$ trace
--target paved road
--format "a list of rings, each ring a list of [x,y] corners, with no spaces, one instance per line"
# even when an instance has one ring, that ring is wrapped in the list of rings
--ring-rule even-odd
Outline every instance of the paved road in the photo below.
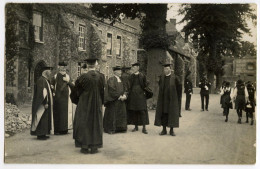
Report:
[[[154,111],[149,111],[150,124],[147,128],[149,133],[146,135],[142,134],[141,131],[133,133],[130,130],[134,127],[130,125],[127,133],[111,135],[104,134],[104,143],[103,147],[98,154],[91,155],[89,154],[85,155],[80,153],[80,149],[74,147],[74,142],[71,134],[63,136],[57,136],[51,135],[50,139],[46,141],[39,141],[34,137],[29,135],[29,130],[28,130],[5,139],[5,163],[57,163],[108,164],[198,164],[251,164],[255,163],[256,155],[255,140],[256,142],[256,124],[252,126],[245,122],[245,115],[243,115],[242,124],[237,124],[237,116],[235,110],[230,110],[230,118],[229,122],[225,123],[225,119],[222,115],[222,109],[220,108],[218,95],[210,95],[210,101],[209,112],[200,112],[200,99],[198,94],[193,94],[191,105],[192,111],[183,111],[183,116],[180,120],[180,128],[175,129],[176,137],[168,136],[159,136],[160,128],[153,125],[155,113]],[[182,105],[184,106],[184,96]]]

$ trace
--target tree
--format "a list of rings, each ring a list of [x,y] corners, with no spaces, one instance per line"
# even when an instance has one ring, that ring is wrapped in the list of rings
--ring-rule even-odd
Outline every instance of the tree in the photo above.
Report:
[[[250,18],[255,21],[256,17],[253,13],[253,9],[251,9],[249,4],[184,4],[178,13],[186,16],[180,21],[188,23],[184,26],[183,30],[186,34],[191,36],[192,40],[196,43],[199,50],[199,55],[198,59],[203,68],[205,67],[209,79],[213,84],[214,80],[214,76],[215,74],[218,78],[222,77],[223,71],[222,67],[224,63],[223,61],[223,57],[227,51],[232,53],[236,53],[239,48],[239,44],[241,40],[243,33],[250,33],[250,30],[247,26],[246,19]],[[217,80],[220,83],[216,84],[217,89],[221,83],[221,80]]]
[[[162,72],[162,68],[161,64],[166,57],[166,51],[168,47],[168,40],[166,32],[166,24],[167,4],[92,4],[91,8],[94,15],[98,17],[98,18],[107,19],[111,20],[111,25],[117,21],[121,22],[120,21],[120,16],[125,15],[125,17],[132,19],[139,18],[141,23],[140,25],[142,30],[142,34],[140,36],[140,41],[141,47],[145,49],[147,52],[148,59],[147,64],[147,78],[150,82],[150,86],[154,92],[154,96],[152,101],[155,105],[158,93],[158,82],[157,84],[158,77]]]

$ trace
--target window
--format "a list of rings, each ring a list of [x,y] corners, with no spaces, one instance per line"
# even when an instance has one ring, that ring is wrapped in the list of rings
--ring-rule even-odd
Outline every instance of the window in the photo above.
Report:
[[[112,54],[112,34],[111,33],[107,33],[107,55],[111,56]]]
[[[253,63],[247,63],[247,70],[254,70],[255,68],[253,67],[255,67]]]
[[[86,46],[85,31],[85,26],[83,25],[79,25],[79,49],[82,50],[86,50]]]
[[[116,55],[119,57],[121,57],[121,36],[117,36],[117,42]]]
[[[77,69],[77,76],[78,78],[81,74],[81,63],[79,61]]]
[[[42,42],[43,40],[43,21],[42,14],[40,12],[36,12],[36,10],[33,14],[33,19],[34,33],[35,41],[38,42]]]

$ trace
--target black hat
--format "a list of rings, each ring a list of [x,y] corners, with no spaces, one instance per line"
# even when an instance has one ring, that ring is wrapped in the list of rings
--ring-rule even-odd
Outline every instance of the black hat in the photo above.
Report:
[[[115,66],[114,68],[113,66],[113,71],[120,70],[122,69],[121,66]]]
[[[230,86],[230,82],[225,82],[225,86],[228,87]]]
[[[86,64],[82,64],[84,65],[80,68],[86,69],[87,67],[87,65]]]
[[[137,63],[132,64],[132,66],[140,66],[140,63],[136,62]]]
[[[87,63],[92,65],[96,63],[95,62],[99,59],[97,58],[91,57],[84,60],[84,61],[88,62]]]
[[[61,66],[67,66],[67,62],[66,64],[63,60],[61,63],[60,61],[58,65]]]
[[[169,67],[173,64],[165,63],[167,64],[163,64],[163,67]]]
[[[242,85],[243,83],[243,81],[239,79],[237,82],[237,85]]]
[[[123,69],[121,70],[128,70],[132,68],[129,66],[125,66],[121,68]]]

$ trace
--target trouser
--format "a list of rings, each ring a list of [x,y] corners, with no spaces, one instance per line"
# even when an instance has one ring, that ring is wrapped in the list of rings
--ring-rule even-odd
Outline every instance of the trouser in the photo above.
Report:
[[[208,109],[209,99],[209,94],[200,94],[201,96],[201,107],[203,111],[204,109],[204,97],[206,100],[206,104],[205,108]]]
[[[239,118],[242,118],[242,109],[237,109],[237,114]]]
[[[224,113],[226,117],[227,120],[229,113],[229,108],[224,108]]]
[[[191,94],[190,93],[186,93],[186,99],[185,110],[188,110],[190,108]]]

